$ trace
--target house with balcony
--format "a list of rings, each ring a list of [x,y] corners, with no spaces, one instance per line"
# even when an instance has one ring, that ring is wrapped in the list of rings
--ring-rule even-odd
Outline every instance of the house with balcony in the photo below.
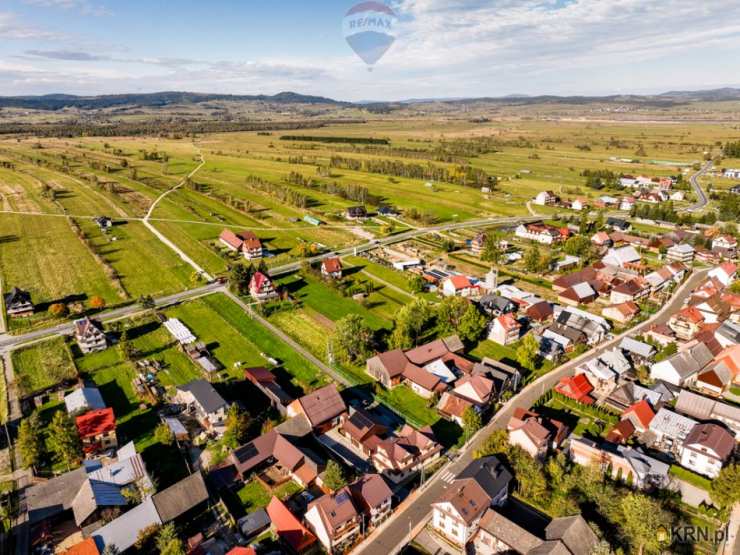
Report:
[[[13,317],[23,317],[32,315],[34,312],[34,306],[32,302],[30,293],[17,287],[14,287],[7,293],[4,296],[5,309],[8,316]]]
[[[224,432],[229,405],[218,393],[209,382],[203,379],[199,379],[177,386],[174,401],[185,406],[185,412],[190,414],[207,430],[220,434]]]
[[[278,298],[279,295],[274,286],[272,281],[268,276],[258,270],[251,278],[249,286],[250,295],[257,301],[262,302]]]
[[[563,236],[558,228],[545,224],[541,223],[520,224],[515,231],[515,236],[519,238],[549,245],[563,240]]]
[[[417,430],[406,423],[397,434],[377,442],[371,461],[376,470],[391,481],[397,483],[414,474],[440,457],[442,446],[438,443],[430,426],[426,426]]]
[[[357,480],[349,485],[350,490],[356,509],[364,516],[362,533],[366,533],[374,529],[388,518],[392,513],[392,491],[381,475],[377,474],[364,474]]]
[[[78,345],[81,351],[85,354],[105,350],[108,345],[107,337],[103,331],[102,326],[99,322],[88,317],[86,317],[74,321],[74,334]]]
[[[714,238],[711,245],[711,250],[719,254],[722,258],[733,259],[737,256],[737,239],[731,235],[723,234]]]
[[[253,232],[248,230],[237,233],[235,233],[228,229],[224,229],[219,237],[219,241],[230,250],[233,252],[239,252],[243,255],[245,259],[250,260],[261,258],[264,254],[263,246],[259,238]]]
[[[89,411],[75,418],[75,422],[84,453],[88,456],[93,456],[108,450],[117,448],[118,444],[116,432],[116,419],[112,408],[103,408]]]
[[[507,425],[510,444],[519,446],[523,449],[532,457],[539,460],[544,460],[548,453],[557,450],[568,435],[568,427],[560,421],[542,416],[533,411],[517,407]]]
[[[678,459],[680,457],[685,439],[691,431],[698,423],[694,420],[663,407],[656,414],[650,422],[648,430],[650,435],[645,437],[648,446],[671,455]]]
[[[684,440],[680,457],[680,464],[686,468],[713,479],[717,477],[725,463],[729,460],[735,448],[736,439],[734,434],[719,424],[710,422],[708,423],[700,423],[694,426]]]
[[[308,526],[328,553],[341,553],[349,550],[361,536],[361,523],[362,519],[360,514],[354,505],[349,487],[346,486],[336,492],[323,495],[309,504],[304,518]]]
[[[699,332],[702,326],[705,322],[704,315],[696,307],[690,306],[686,306],[670,317],[667,325],[674,333],[676,337],[681,340],[688,341],[694,338]]]
[[[693,262],[695,251],[692,245],[685,243],[681,243],[669,248],[666,253],[667,260],[674,262],[678,262],[689,265]]]
[[[432,515],[431,526],[433,531],[442,536],[449,542],[462,548],[472,539],[479,527],[480,520],[489,508],[503,505],[507,499],[510,485],[513,478],[511,474],[496,456],[489,456],[474,460],[460,473],[436,502],[432,504]]]
[[[342,278],[342,267],[341,260],[337,257],[330,257],[322,260],[321,265],[321,273],[324,277],[337,280]]]

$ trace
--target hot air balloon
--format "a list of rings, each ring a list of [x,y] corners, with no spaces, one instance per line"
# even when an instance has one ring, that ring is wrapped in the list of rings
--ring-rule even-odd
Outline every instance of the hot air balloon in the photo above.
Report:
[[[390,7],[379,2],[367,1],[356,5],[349,10],[343,19],[343,32],[345,39],[357,55],[367,64],[370,71],[372,67],[387,51],[396,39],[393,32],[396,21],[396,15]]]

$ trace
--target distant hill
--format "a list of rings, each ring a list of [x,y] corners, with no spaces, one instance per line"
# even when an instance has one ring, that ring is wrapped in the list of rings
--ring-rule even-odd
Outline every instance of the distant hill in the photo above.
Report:
[[[156,93],[84,96],[80,96],[60,94],[51,94],[39,96],[26,96],[0,97],[0,107],[8,107],[43,110],[59,110],[65,108],[75,108],[87,110],[102,109],[130,105],[145,107],[159,107],[175,104],[199,103],[213,101],[258,101],[282,104],[320,104],[343,105],[348,104],[324,97],[305,95],[293,92],[283,92],[273,95],[237,95],[215,94],[183,92],[157,92]]]
[[[622,103],[664,106],[701,101],[721,101],[740,100],[740,89],[727,87],[701,91],[671,91],[654,95],[634,95],[626,94],[599,96],[511,95],[497,97],[461,98],[420,98],[395,101],[380,101],[344,102],[325,97],[308,95],[292,92],[283,92],[273,95],[237,95],[179,92],[158,92],[154,93],[87,96],[80,96],[61,94],[51,94],[39,96],[0,96],[0,108],[7,107],[53,111],[68,108],[91,110],[125,106],[160,107],[175,104],[189,104],[213,101],[225,101],[244,102],[257,101],[278,104],[318,104],[340,106],[361,106],[371,111],[386,111],[410,105],[435,103],[456,104],[488,103],[499,105],[565,104],[584,105],[594,103]]]

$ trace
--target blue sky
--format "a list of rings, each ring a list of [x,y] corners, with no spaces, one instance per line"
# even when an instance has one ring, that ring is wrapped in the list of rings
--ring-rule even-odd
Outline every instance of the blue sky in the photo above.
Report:
[[[388,0],[400,18],[395,27],[396,40],[371,73],[352,51],[342,36],[342,18],[355,1],[234,0],[5,0],[0,3],[0,95],[53,93],[92,94],[168,90],[254,94],[291,90],[349,100],[508,95],[513,94],[593,94],[662,92],[673,89],[696,89],[740,85],[740,4],[735,0],[445,0]]]

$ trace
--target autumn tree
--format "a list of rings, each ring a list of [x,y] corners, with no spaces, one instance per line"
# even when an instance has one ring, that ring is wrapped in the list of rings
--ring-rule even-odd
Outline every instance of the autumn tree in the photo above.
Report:
[[[331,342],[334,353],[340,361],[351,364],[363,362],[369,357],[372,351],[373,336],[374,336],[372,329],[368,326],[360,315],[356,314],[348,314],[337,321],[332,335]]]
[[[54,303],[50,305],[48,310],[51,315],[55,317],[65,317],[68,313],[68,309],[65,303]]]
[[[175,527],[173,523],[169,523],[162,526],[159,530],[156,536],[156,546],[160,555],[185,555],[185,548],[183,542],[177,535]]]
[[[89,303],[91,308],[98,310],[104,308],[106,304],[104,299],[102,297],[98,296],[94,296],[90,299]]]
[[[657,552],[660,547],[658,530],[662,527],[670,527],[670,518],[662,508],[658,501],[644,494],[632,492],[622,497],[620,504],[622,511],[620,522],[622,530],[631,547],[630,552],[641,554],[646,551]]]
[[[249,418],[247,414],[240,410],[236,404],[232,404],[229,408],[225,425],[225,430],[223,438],[224,444],[234,449],[240,445],[245,439],[247,434],[249,423]]]
[[[154,437],[156,441],[163,444],[168,446],[173,444],[175,440],[174,434],[170,428],[165,422],[161,422],[154,430]]]

